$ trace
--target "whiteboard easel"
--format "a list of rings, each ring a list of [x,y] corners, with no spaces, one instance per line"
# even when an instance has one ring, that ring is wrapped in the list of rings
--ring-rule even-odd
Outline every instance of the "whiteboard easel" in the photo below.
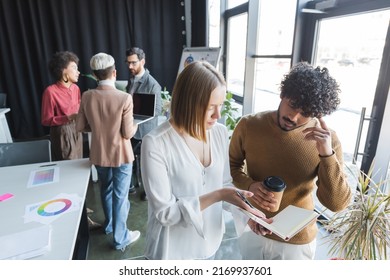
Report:
[[[219,62],[221,51],[221,47],[217,47],[213,48],[209,47],[190,47],[192,48],[187,48],[183,49],[183,50],[178,71],[178,76],[184,68],[185,66],[194,61],[201,61],[205,60],[215,67],[217,68]]]

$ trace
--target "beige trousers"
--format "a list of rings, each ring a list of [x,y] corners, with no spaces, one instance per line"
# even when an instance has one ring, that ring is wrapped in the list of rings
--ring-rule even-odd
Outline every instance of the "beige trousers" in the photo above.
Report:
[[[247,226],[243,234],[238,239],[240,248],[240,252],[243,260],[310,260],[314,259],[315,255],[316,245],[316,239],[309,243],[301,245],[291,244],[270,239],[265,237],[261,235],[257,235],[251,231],[249,227]]]

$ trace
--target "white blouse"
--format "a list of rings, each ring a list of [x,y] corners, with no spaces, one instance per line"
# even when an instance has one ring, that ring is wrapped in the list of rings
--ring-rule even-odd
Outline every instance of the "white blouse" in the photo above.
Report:
[[[184,140],[174,129],[168,121],[167,121],[143,137],[141,149],[141,167],[144,186],[148,199],[148,215],[145,256],[149,259],[205,259],[214,255],[221,243],[225,227],[223,219],[222,202],[216,203],[201,212],[200,207],[199,196],[227,186],[232,187],[232,180],[230,174],[228,152],[228,133],[226,127],[218,123],[210,129],[211,161],[210,165],[205,168],[203,166],[187,146]]]

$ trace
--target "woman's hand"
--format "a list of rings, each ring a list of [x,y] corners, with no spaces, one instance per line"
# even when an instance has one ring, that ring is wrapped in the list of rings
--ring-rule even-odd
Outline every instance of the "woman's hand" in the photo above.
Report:
[[[242,197],[246,198],[248,197],[252,197],[253,193],[249,191],[246,191],[234,188],[233,189],[227,188],[228,192],[227,194],[231,193],[230,194],[230,200],[229,202],[229,198],[223,199],[226,201],[246,210],[251,213],[268,223],[272,223],[272,218],[267,218],[264,213],[259,210],[259,209],[253,207],[252,208],[250,202],[246,203],[244,199]],[[248,224],[254,233],[264,235],[268,234],[272,234],[272,232],[256,222],[251,219],[248,222]],[[241,196],[237,193],[238,191],[241,195]],[[234,193],[231,192],[233,191]]]
[[[67,117],[69,122],[71,122],[75,121],[77,117],[77,112],[76,114],[68,115]]]
[[[224,193],[222,193],[222,198],[221,200],[228,202],[238,207],[246,210],[250,212],[252,212],[253,211],[249,202],[247,204],[245,201],[242,197],[245,197],[245,198],[254,196],[253,195],[253,193],[249,191],[241,190],[237,188],[224,188],[220,190]],[[243,196],[241,197],[238,193],[236,192],[238,192]],[[259,211],[257,211],[261,213],[263,212]]]

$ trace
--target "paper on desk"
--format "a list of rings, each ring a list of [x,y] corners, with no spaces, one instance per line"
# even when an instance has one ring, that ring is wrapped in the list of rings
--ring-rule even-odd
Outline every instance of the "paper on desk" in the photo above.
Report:
[[[5,201],[13,197],[14,195],[10,193],[6,193],[1,195],[0,196],[0,202]]]
[[[48,200],[32,204],[26,206],[25,210],[24,221],[26,223],[34,221],[39,222],[43,224],[49,224],[63,215],[79,210],[82,206],[83,199],[76,194],[69,194],[61,193],[53,198]]]
[[[36,170],[32,170],[30,173],[29,179],[28,183],[27,188],[37,187],[37,186],[49,184],[54,183],[59,181],[59,167],[43,167],[45,168],[40,168]]]
[[[0,260],[19,260],[32,258],[43,254],[50,251],[51,237],[51,227],[47,225],[41,226],[31,229],[19,232],[5,236],[0,236]]]

